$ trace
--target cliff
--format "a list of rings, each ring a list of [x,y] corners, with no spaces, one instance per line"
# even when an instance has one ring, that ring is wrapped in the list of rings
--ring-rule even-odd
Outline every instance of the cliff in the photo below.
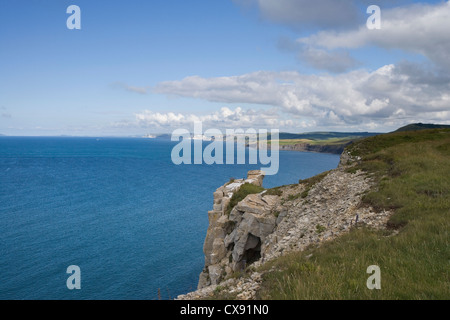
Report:
[[[213,210],[208,212],[209,225],[204,245],[205,266],[200,276],[197,291],[178,297],[178,299],[203,299],[209,297],[218,287],[223,288],[236,295],[238,299],[254,299],[261,280],[261,274],[256,272],[246,279],[236,279],[231,276],[251,266],[259,266],[288,252],[302,250],[311,245],[320,245],[321,242],[330,240],[349,230],[358,223],[374,227],[384,226],[390,214],[388,211],[378,212],[367,206],[360,206],[362,196],[374,183],[371,178],[361,171],[351,173],[347,170],[352,163],[356,163],[359,159],[351,158],[348,153],[343,153],[338,168],[294,185],[280,187],[248,195],[230,210],[226,210],[233,195],[246,183],[262,186],[264,175],[262,171],[249,171],[247,180],[239,180],[223,185],[214,192]]]
[[[338,168],[292,185],[266,190],[261,187],[239,183],[232,193],[222,191],[215,195],[215,206],[232,195],[228,209],[214,207],[215,217],[211,219],[205,244],[205,268],[199,282],[199,290],[178,297],[178,299],[276,299],[287,300],[310,299],[390,299],[448,299],[448,238],[450,205],[449,200],[450,180],[446,178],[450,169],[450,129],[439,129],[401,131],[372,137],[355,142],[344,151]],[[383,290],[369,290],[366,284],[367,268],[372,265],[379,266],[383,274]],[[258,177],[258,186],[262,181],[262,173],[252,172],[251,177]]]
[[[248,214],[243,224],[243,217],[238,215],[239,210],[244,210],[248,212],[256,212],[260,206],[260,212],[265,212],[268,208],[262,202],[250,203],[250,198],[240,202],[228,215],[227,210],[232,197],[244,184],[248,183],[258,186],[262,186],[264,176],[261,171],[249,171],[246,180],[241,179],[228,183],[217,189],[214,193],[214,199],[213,210],[208,212],[209,224],[204,245],[205,263],[205,267],[200,276],[198,287],[200,289],[209,285],[216,285],[225,277],[230,275],[235,271],[241,268],[245,260],[244,251],[249,250],[251,246],[255,247],[258,243],[253,244],[250,239],[248,245],[246,241],[252,231],[257,236],[263,236],[252,224],[258,224],[257,219],[248,224]],[[270,222],[268,221],[268,226],[266,232],[271,232]],[[253,214],[251,218],[256,218]],[[260,217],[262,221],[265,218]]]
[[[340,154],[344,151],[345,147],[352,143],[350,141],[349,143],[341,144],[337,144],[333,145],[333,144],[316,145],[305,143],[290,144],[286,145],[280,145],[278,150],[295,151],[316,152],[321,153],[325,153]]]

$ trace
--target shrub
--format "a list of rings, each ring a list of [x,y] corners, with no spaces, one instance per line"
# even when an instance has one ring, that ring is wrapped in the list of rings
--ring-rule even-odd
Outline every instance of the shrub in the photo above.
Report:
[[[281,196],[282,194],[282,192],[281,187],[274,187],[276,188],[268,189],[265,193],[265,195],[272,195]]]
[[[259,193],[265,190],[263,187],[258,186],[248,183],[244,183],[239,189],[239,190],[234,193],[231,199],[225,214],[229,215],[234,207],[248,195],[250,194],[254,194]]]

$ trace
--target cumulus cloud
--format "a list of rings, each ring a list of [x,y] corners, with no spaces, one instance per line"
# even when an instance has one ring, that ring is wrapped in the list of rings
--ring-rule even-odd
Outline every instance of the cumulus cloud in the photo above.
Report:
[[[340,73],[348,71],[361,65],[361,63],[351,56],[348,50],[325,50],[322,48],[316,47],[301,43],[297,41],[293,41],[285,37],[281,37],[277,43],[279,50],[295,54],[299,61],[319,70],[324,70],[333,73]]]
[[[353,49],[369,46],[374,46],[386,49],[398,49],[423,55],[440,67],[450,71],[450,33],[445,31],[450,28],[450,1],[428,4],[413,4],[409,1],[376,1],[381,8],[382,25],[380,30],[369,30],[366,26],[367,13],[366,8],[374,1],[356,0],[345,0],[341,1],[329,0],[308,1],[304,0],[234,0],[238,3],[253,3],[260,11],[262,16],[267,20],[289,25],[294,25],[300,28],[315,32],[319,28],[319,32],[305,35],[297,39],[296,43],[283,38],[278,45],[283,49],[296,52],[299,59],[310,66],[319,70],[324,70],[335,73],[348,71],[359,65],[349,52]]]
[[[178,113],[170,112],[166,113],[154,112],[147,110],[135,115],[138,123],[141,127],[164,128],[175,128],[185,126],[192,126],[194,122],[202,122],[206,127],[219,128],[257,128],[261,127],[268,128],[277,128],[282,127],[291,126],[295,123],[291,119],[282,120],[275,109],[256,110],[252,109],[244,109],[240,107],[233,109],[227,107],[223,107],[219,110],[208,114],[200,115],[185,113]]]
[[[191,76],[179,81],[168,81],[158,84],[153,90],[153,92],[169,95],[199,98],[217,102],[234,103],[238,102],[261,104],[277,105],[280,99],[287,98],[281,93],[274,92],[274,83],[287,81],[288,82],[296,77],[297,72],[283,72],[279,73],[260,71],[239,76],[208,78],[203,78],[199,76]]]
[[[450,33],[445,31],[450,29],[450,1],[436,4],[418,4],[382,9],[382,21],[381,30],[369,30],[363,23],[341,31],[325,29],[317,33],[298,39],[295,43],[285,39],[279,42],[279,47],[289,51],[295,51],[301,59],[317,69],[326,70],[335,74],[303,74],[294,71],[276,72],[262,71],[227,77],[205,78],[197,76],[188,77],[182,80],[162,82],[153,89],[154,92],[167,95],[198,98],[221,103],[257,104],[280,108],[280,112],[296,117],[314,119],[317,124],[351,126],[363,123],[372,127],[379,125],[420,121],[449,122],[450,96]],[[304,1],[285,0],[281,1],[257,0],[246,0],[258,7],[269,19],[288,22],[299,18],[299,23],[308,24],[309,19],[319,15],[319,6],[334,8],[337,2],[324,0],[310,3],[306,7]],[[348,50],[359,48],[367,46],[376,46],[387,49],[398,49],[421,54],[429,59],[430,63],[420,64],[405,61],[396,65],[388,64],[375,70],[355,69],[358,64],[350,55]],[[349,1],[341,1],[337,14],[347,7],[351,12],[354,6],[360,6],[370,1]],[[327,10],[321,12],[326,16]],[[305,5],[304,11],[299,10]],[[318,20],[317,27],[322,23]],[[336,21],[331,24],[341,24]]]
[[[355,59],[346,51],[342,51],[332,52],[321,49],[305,46],[299,51],[298,58],[302,61],[304,61],[316,69],[328,71],[334,73],[341,73],[347,71],[356,67],[361,64]]]
[[[382,22],[380,30],[369,30],[364,24],[355,30],[347,31],[333,31],[325,30],[310,36],[298,39],[299,43],[316,48],[335,49],[339,48],[352,49],[372,45],[388,49],[398,49],[418,53],[424,55],[432,61],[438,66],[450,71],[450,33],[446,31],[450,29],[450,1],[437,4],[417,4],[389,9],[382,10]]]
[[[263,19],[292,27],[297,30],[301,29],[319,27],[319,28],[342,29],[356,26],[367,18],[366,12],[360,8],[373,4],[373,0],[317,0],[313,1],[307,0],[232,0],[242,7],[256,7],[259,11]],[[405,0],[377,0],[378,5],[386,5],[400,4],[408,1]]]
[[[235,0],[235,2],[244,5],[255,4],[259,9],[264,18],[274,22],[286,24],[296,27],[303,26],[313,26],[330,27],[347,26],[357,20],[356,11],[352,0],[337,1],[333,0],[318,0],[314,1],[304,0],[257,0],[253,1],[243,0]]]
[[[450,83],[447,76],[415,65],[405,63],[401,66],[387,65],[371,72],[362,69],[336,75],[308,75],[295,72],[255,72],[239,76],[212,78],[189,77],[179,81],[163,82],[155,88],[155,92],[170,95],[199,98],[215,102],[259,104],[280,108],[282,112],[298,117],[308,117],[316,119],[319,123],[354,124],[375,120],[381,122],[387,119],[431,118],[448,110],[450,99]]]
[[[313,127],[372,129],[397,126],[412,122],[450,122],[450,33],[445,31],[450,29],[450,1],[436,4],[418,4],[392,8],[393,3],[402,3],[402,1],[378,1],[378,5],[383,5],[381,30],[368,30],[365,25],[367,14],[363,11],[363,23],[354,17],[356,11],[372,1],[332,0],[309,1],[297,0],[234,0],[240,4],[256,5],[265,19],[289,25],[320,27],[321,31],[292,41],[284,39],[278,44],[280,48],[296,53],[297,57],[317,69],[332,72],[325,74],[303,74],[296,71],[273,72],[269,71],[258,71],[235,76],[206,78],[199,76],[192,76],[179,80],[162,82],[152,88],[151,92],[172,96],[187,97],[228,104],[245,104],[266,106],[257,110],[225,107],[220,110],[204,115],[171,112],[163,113],[145,111],[135,116],[141,126],[173,127],[201,121],[216,127],[236,127],[275,126],[297,128]],[[421,54],[429,59],[429,63],[419,64],[405,61],[396,65],[388,64],[374,70],[354,69],[361,65],[350,54],[351,50],[373,45],[384,49],[398,49]],[[123,85],[126,90],[141,93],[149,92],[149,88],[130,87]]]

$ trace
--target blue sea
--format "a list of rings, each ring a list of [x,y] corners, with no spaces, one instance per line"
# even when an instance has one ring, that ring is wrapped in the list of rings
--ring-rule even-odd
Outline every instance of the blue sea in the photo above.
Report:
[[[128,138],[0,137],[0,299],[172,299],[179,295],[196,289],[199,275],[204,266],[203,244],[208,224],[207,212],[212,209],[214,191],[232,177],[243,178],[249,170],[260,169],[262,165],[174,165],[171,160],[171,151],[176,143],[169,140]],[[264,187],[268,188],[292,183],[336,167],[339,161],[339,155],[285,151],[280,151],[280,168],[278,174],[264,178]],[[78,265],[81,271],[81,290],[69,290],[65,284],[69,276],[66,272],[69,265]]]

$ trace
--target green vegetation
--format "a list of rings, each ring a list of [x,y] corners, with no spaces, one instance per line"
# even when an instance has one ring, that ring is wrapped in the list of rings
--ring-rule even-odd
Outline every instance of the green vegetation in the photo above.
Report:
[[[303,184],[305,185],[305,189],[301,193],[295,194],[291,194],[286,197],[288,198],[283,200],[291,201],[295,200],[299,198],[306,198],[309,192],[314,185],[322,180],[330,171],[329,171],[322,173],[313,177],[303,180],[299,179],[299,184]],[[280,186],[282,187],[278,187],[271,189],[270,189],[264,194],[269,195],[275,195],[282,196],[282,190],[280,189],[287,186]],[[292,186],[298,186],[296,185],[289,185]]]
[[[319,224],[317,225],[316,226],[316,233],[321,234],[319,233],[323,233],[326,229],[325,227]]]
[[[234,193],[231,199],[225,214],[229,215],[234,207],[248,195],[250,194],[254,194],[259,193],[265,190],[263,187],[260,187],[249,183],[245,183],[240,187],[238,191]]]
[[[301,198],[303,198],[303,199],[307,197],[309,193],[310,189],[310,187],[307,188],[307,189],[300,194]]]
[[[379,133],[357,132],[352,133],[332,132],[315,132],[311,133],[296,134],[290,133],[279,133],[279,146],[292,146],[300,144],[304,145],[305,151],[324,152],[340,154],[345,147],[349,144],[360,139],[376,135]],[[268,145],[272,144],[270,136],[268,140]]]
[[[412,131],[428,129],[437,129],[450,128],[450,125],[445,125],[427,124],[417,123],[415,124],[411,124],[400,128],[395,131],[395,132],[408,131]]]
[[[214,300],[234,300],[237,298],[237,294],[235,293],[233,294],[228,292],[225,287],[219,286],[217,286],[214,291],[212,297],[209,299]]]
[[[389,221],[387,230],[377,231],[359,227],[333,241],[323,243],[320,248],[312,247],[303,252],[289,254],[263,266],[265,271],[275,269],[265,274],[262,288],[259,293],[259,297],[265,299],[449,299],[450,295],[449,270],[450,248],[449,243],[450,215],[450,128],[418,131],[405,131],[371,137],[358,142],[348,148],[351,154],[362,157],[360,162],[354,168],[368,172],[377,182],[375,188],[363,197],[363,205],[369,205],[378,210],[393,210],[394,212]],[[381,290],[370,290],[365,286],[369,275],[366,271],[369,265],[378,265],[381,270]],[[319,225],[316,232],[324,230]]]
[[[362,138],[378,135],[380,133],[356,132],[315,132],[311,133],[304,133],[300,134],[286,133],[279,133],[279,145],[292,145],[304,143],[311,145],[345,145],[350,142],[358,140]],[[270,143],[270,139],[268,142]]]
[[[226,186],[232,183],[236,180],[235,178],[231,177],[229,180],[224,186]]]
[[[287,199],[288,201],[292,201],[298,199],[301,195],[302,197],[302,193],[298,194],[293,194],[289,195]]]
[[[327,171],[320,174],[304,180],[299,179],[299,184],[304,184],[305,186],[305,190],[296,197],[296,198],[300,197],[304,199],[305,198],[308,196],[309,192],[314,185],[319,182],[325,177],[329,174],[330,171]]]
[[[331,172],[329,171],[325,171],[327,172],[324,172],[315,176],[303,180],[301,179],[299,180],[299,184],[305,184],[307,188],[308,187],[311,188],[312,186],[321,181]]]
[[[319,140],[342,139],[352,139],[363,138],[373,136],[380,133],[356,132],[321,132],[303,133],[299,134],[291,133],[283,133],[282,131],[279,135],[279,140],[290,140],[294,139],[305,140],[312,140],[316,141]]]
[[[351,167],[344,170],[348,173],[355,174],[358,170],[358,168],[356,167]]]
[[[281,187],[277,187],[270,189],[267,190],[264,195],[272,195],[281,196],[282,194],[282,189],[281,191],[282,185]]]
[[[343,138],[333,138],[316,140],[302,139],[289,139],[279,140],[279,144],[280,146],[285,145],[292,145],[306,143],[304,144],[315,145],[344,145],[349,143],[359,138],[353,137],[345,137]],[[271,141],[268,141],[269,145]]]

